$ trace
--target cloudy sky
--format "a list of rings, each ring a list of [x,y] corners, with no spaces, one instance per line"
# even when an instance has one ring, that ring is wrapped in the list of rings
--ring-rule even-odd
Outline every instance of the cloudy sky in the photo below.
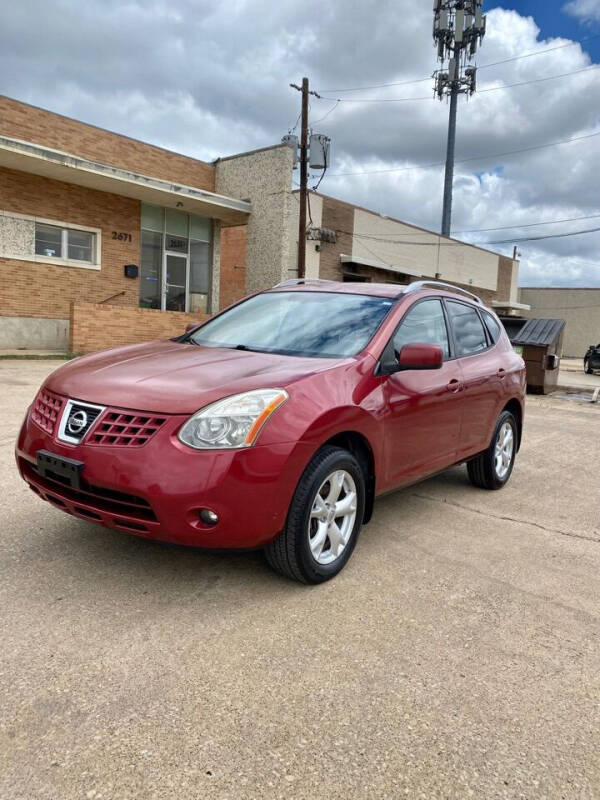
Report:
[[[78,0],[20,0],[5,7],[0,38],[0,70],[3,94],[103,127],[208,160],[278,142],[296,124],[300,96],[288,86],[306,74],[323,97],[311,103],[313,129],[333,137],[333,162],[320,191],[435,230],[439,231],[448,106],[432,99],[431,73],[437,67],[431,33],[431,0],[329,0],[325,2],[286,0]],[[516,0],[494,4],[486,1],[487,35],[478,54],[478,95],[460,101],[452,231],[459,237],[509,253],[516,242],[522,255],[521,285],[600,285],[600,232],[559,238],[555,235],[600,227],[600,134],[600,100],[600,0]],[[527,237],[557,237],[517,242]]]

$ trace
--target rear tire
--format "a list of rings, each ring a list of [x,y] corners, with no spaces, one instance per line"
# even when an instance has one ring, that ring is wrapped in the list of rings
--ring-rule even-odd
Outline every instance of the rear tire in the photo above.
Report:
[[[488,449],[467,463],[468,478],[475,487],[491,490],[501,489],[506,485],[512,473],[516,452],[518,431],[516,421],[512,413],[504,410],[499,416],[490,445]]]
[[[586,374],[593,374],[593,370],[591,366],[589,361],[585,361],[587,362],[584,362],[584,370]]]
[[[331,446],[325,446],[316,453],[306,468],[298,484],[291,503],[283,532],[264,549],[266,560],[274,570],[287,577],[308,584],[322,583],[338,574],[348,561],[356,544],[363,519],[365,504],[365,479],[358,461],[346,450]]]

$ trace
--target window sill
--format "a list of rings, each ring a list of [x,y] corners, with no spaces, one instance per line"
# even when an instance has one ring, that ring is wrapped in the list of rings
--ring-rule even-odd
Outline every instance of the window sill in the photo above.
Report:
[[[101,268],[101,264],[93,264],[89,262],[73,260],[44,256],[35,254],[25,256],[21,254],[18,255],[9,253],[0,253],[0,258],[47,264],[57,266],[61,266],[73,268],[79,268],[99,271]]]

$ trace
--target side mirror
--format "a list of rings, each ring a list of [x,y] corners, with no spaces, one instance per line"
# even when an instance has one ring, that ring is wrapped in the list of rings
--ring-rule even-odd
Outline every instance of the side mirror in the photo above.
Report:
[[[187,324],[185,330],[185,334],[189,333],[198,327],[202,323],[198,322],[192,322]]]
[[[398,366],[398,370],[426,370],[441,369],[443,362],[443,352],[440,345],[422,343],[412,343],[404,346],[401,351],[397,359]]]

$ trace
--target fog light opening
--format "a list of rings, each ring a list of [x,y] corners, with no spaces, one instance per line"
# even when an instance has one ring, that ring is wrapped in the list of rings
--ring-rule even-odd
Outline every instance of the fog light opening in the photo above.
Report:
[[[217,514],[213,511],[209,509],[202,509],[199,515],[202,522],[207,525],[213,527],[218,523],[219,519]]]

